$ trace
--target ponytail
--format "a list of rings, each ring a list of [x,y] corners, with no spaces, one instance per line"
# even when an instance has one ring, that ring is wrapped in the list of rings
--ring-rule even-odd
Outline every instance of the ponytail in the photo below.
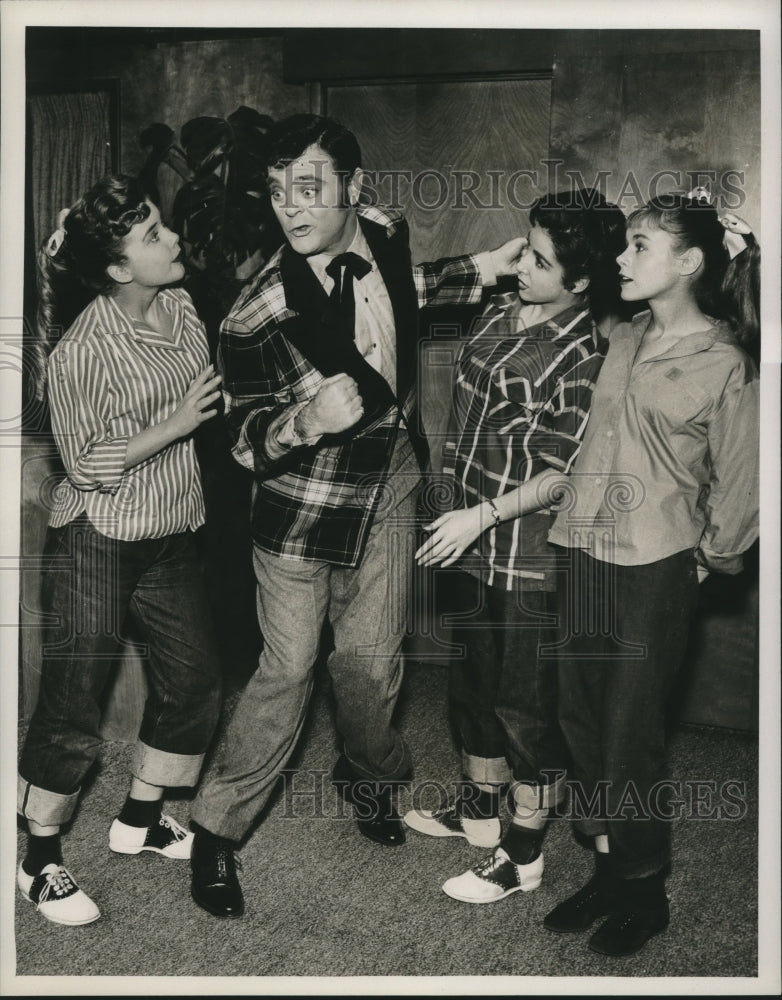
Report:
[[[32,390],[36,400],[43,401],[46,393],[46,376],[49,355],[63,334],[96,294],[74,279],[65,265],[64,256],[57,260],[49,255],[45,244],[37,254],[37,295],[38,299],[32,348]]]
[[[760,248],[752,233],[743,235],[747,247],[730,260],[721,284],[722,308],[725,319],[730,323],[740,344],[759,362],[760,348],[760,326],[759,317],[760,295]]]

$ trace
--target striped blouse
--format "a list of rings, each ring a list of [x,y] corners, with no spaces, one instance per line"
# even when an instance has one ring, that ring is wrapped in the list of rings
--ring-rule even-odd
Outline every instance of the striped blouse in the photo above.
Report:
[[[49,361],[48,390],[53,432],[68,477],[56,487],[49,525],[60,528],[85,511],[96,530],[110,537],[126,540],[157,538],[199,527],[204,521],[204,505],[199,469],[192,436],[179,440],[126,471],[124,464],[129,439],[150,426],[160,423],[174,412],[192,381],[209,363],[206,333],[185,290],[163,289],[159,300],[173,317],[173,336],[170,340],[145,327],[135,325],[110,297],[98,296],[78,317],[53,351]]]

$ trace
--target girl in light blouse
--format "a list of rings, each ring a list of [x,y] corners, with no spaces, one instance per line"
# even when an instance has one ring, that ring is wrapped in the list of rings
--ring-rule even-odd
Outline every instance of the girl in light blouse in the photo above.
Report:
[[[133,761],[130,791],[109,832],[109,849],[130,856],[147,850],[168,858],[188,859],[193,836],[160,810],[164,787],[194,785],[218,717],[220,700],[218,657],[192,532],[204,521],[203,497],[192,433],[215,414],[219,380],[209,363],[205,331],[186,292],[171,287],[185,275],[178,236],[165,227],[156,208],[131,177],[108,175],[68,210],[40,253],[38,348],[43,359],[53,432],[66,474],[54,493],[44,554],[43,609],[46,614],[40,692],[19,762],[18,809],[28,828],[27,851],[16,876],[20,892],[51,922],[77,926],[97,920],[101,912],[63,865],[59,829],[71,819],[84,778],[100,751],[101,701],[125,638],[124,621],[131,612],[142,627],[149,689]],[[83,309],[74,319],[74,301]],[[68,329],[50,351],[60,330]]]
[[[570,555],[568,584],[559,591],[559,718],[573,763],[573,808],[578,828],[594,843],[596,870],[586,886],[547,915],[544,926],[559,932],[586,931],[599,917],[608,917],[590,938],[590,949],[611,956],[632,954],[670,922],[664,877],[670,860],[670,820],[676,812],[665,761],[665,703],[684,654],[699,581],[711,572],[739,573],[744,552],[756,540],[758,528],[758,376],[749,353],[757,335],[758,249],[748,227],[734,216],[721,217],[698,191],[693,196],[667,195],[655,199],[628,217],[626,250],[618,257],[624,301],[648,303],[648,310],[612,330],[609,351],[596,386],[589,422],[564,503],[548,538]],[[740,253],[730,260],[725,235],[731,241],[744,229]]]

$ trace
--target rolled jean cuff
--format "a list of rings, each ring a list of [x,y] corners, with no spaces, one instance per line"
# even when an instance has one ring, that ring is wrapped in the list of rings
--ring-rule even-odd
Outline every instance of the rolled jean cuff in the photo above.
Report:
[[[554,807],[563,801],[566,790],[566,773],[562,770],[554,780],[544,783],[534,783],[517,781],[513,782],[511,789],[513,797],[514,815],[517,819],[528,818],[531,813]]]
[[[512,777],[509,766],[505,757],[489,758],[474,756],[462,749],[462,770],[465,777],[477,784],[499,785],[509,783]]]
[[[344,755],[355,774],[360,777],[372,782],[392,784],[404,784],[412,778],[412,759],[406,746],[403,743],[401,752],[398,756],[398,763],[393,766],[384,766],[381,773],[369,774],[366,768],[360,767],[344,751]]]
[[[615,876],[623,880],[629,880],[648,877],[664,871],[670,863],[670,852],[664,848],[655,854],[636,859],[618,860],[615,853],[611,851],[610,836],[609,828],[609,845],[608,862],[609,868]]]
[[[143,782],[160,787],[192,787],[198,782],[205,754],[190,755],[176,754],[152,748],[140,741],[135,746],[132,768],[132,775]]]
[[[67,795],[53,792],[31,784],[18,774],[17,793],[17,812],[26,819],[30,820],[42,826],[60,826],[66,823],[71,819],[79,797],[80,789]]]

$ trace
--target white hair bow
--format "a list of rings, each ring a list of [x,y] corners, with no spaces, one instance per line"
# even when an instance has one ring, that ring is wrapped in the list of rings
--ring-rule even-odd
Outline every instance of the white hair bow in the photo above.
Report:
[[[57,254],[65,238],[65,232],[64,225],[65,219],[71,210],[68,207],[59,212],[57,220],[57,227],[47,242],[46,249],[48,256],[53,257]]]

